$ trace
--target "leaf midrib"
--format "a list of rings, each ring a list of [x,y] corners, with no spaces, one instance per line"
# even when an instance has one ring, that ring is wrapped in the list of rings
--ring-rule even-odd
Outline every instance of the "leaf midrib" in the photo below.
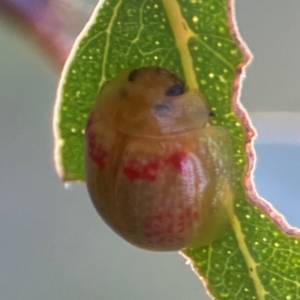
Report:
[[[197,79],[193,66],[192,56],[188,47],[188,42],[191,37],[196,37],[197,35],[191,30],[181,12],[180,6],[177,1],[171,0],[162,0],[163,5],[173,33],[177,49],[178,49],[181,60],[182,64],[183,71],[184,73],[185,81],[189,89],[195,89],[199,90]]]

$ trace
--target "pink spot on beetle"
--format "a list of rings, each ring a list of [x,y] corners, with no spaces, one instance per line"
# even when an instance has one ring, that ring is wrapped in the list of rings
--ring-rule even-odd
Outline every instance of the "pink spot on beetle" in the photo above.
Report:
[[[88,142],[87,144],[88,148],[88,154],[93,161],[98,165],[100,169],[104,169],[105,167],[105,160],[108,155],[108,151],[104,150],[102,144],[100,143],[96,133],[91,128],[94,122],[94,116],[95,115],[91,114],[87,122],[86,129],[87,138]]]
[[[94,113],[91,113],[87,121],[86,126],[86,131],[93,125],[94,121]]]
[[[93,132],[88,132],[88,153],[91,159],[98,165],[100,169],[104,169],[105,167],[105,160],[108,155],[108,152],[104,150],[102,146],[99,142],[95,133]]]
[[[144,220],[144,224],[145,236],[149,244],[164,246],[165,245],[170,245],[180,243],[184,240],[184,227],[182,230],[178,230],[178,226],[176,218],[174,214],[169,212],[161,213],[162,212],[155,214],[146,216]]]
[[[160,160],[154,160],[144,164],[135,159],[136,160],[131,160],[127,162],[127,164],[123,167],[123,171],[126,176],[130,181],[134,181],[138,179],[146,180],[148,181],[152,181],[156,180],[158,172],[161,169],[162,165]]]
[[[182,173],[184,169],[184,164],[187,162],[188,158],[188,154],[186,151],[182,150],[177,152],[176,152],[173,154],[168,158],[167,158],[166,162],[170,164],[178,171]]]
[[[161,212],[147,215],[144,219],[144,230],[146,239],[149,244],[154,245],[166,246],[175,245],[179,245],[185,241],[187,232],[193,229],[193,225],[198,219],[198,212],[193,210],[193,208],[189,207],[183,207],[177,211],[169,211]]]
[[[137,159],[133,159],[126,162],[126,163],[123,167],[123,172],[130,181],[132,182],[139,179],[141,180],[154,181],[156,180],[159,173],[163,168],[169,165],[175,168],[178,172],[183,173],[184,169],[184,166],[188,160],[188,155],[186,151],[182,150],[175,153],[165,159],[159,158],[159,157],[151,161],[147,162],[142,162]]]

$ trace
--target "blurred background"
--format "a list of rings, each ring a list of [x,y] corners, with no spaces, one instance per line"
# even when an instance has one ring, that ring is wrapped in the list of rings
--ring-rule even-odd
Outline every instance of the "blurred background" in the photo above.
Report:
[[[59,1],[50,9],[56,9],[61,23],[55,30],[59,31],[63,50],[54,57],[55,47],[47,49],[47,55],[32,41],[39,35],[28,36],[15,19],[0,13],[0,264],[0,300],[99,300],[161,300],[170,299],[209,300],[197,278],[185,264],[185,260],[176,253],[154,253],[140,250],[124,242],[107,227],[98,216],[89,199],[85,186],[78,184],[65,189],[55,172],[53,163],[52,112],[61,66],[72,40],[86,20],[96,1],[78,1],[70,8],[65,1]],[[257,162],[254,179],[259,195],[269,200],[277,210],[283,214],[291,225],[300,227],[300,100],[300,38],[299,34],[300,6],[299,0],[284,1],[280,0],[236,0],[237,21],[242,36],[254,55],[254,60],[247,70],[247,77],[244,81],[241,100],[258,132],[255,147]],[[78,22],[70,27],[62,21],[71,9],[79,13]],[[30,1],[39,3],[38,12],[27,9],[27,13],[45,18],[45,14],[40,13],[47,1]],[[47,15],[42,24],[55,21]],[[26,1],[10,1],[22,4]],[[40,31],[48,29],[38,26]],[[33,24],[27,23],[28,29]],[[50,37],[53,32],[47,32]]]

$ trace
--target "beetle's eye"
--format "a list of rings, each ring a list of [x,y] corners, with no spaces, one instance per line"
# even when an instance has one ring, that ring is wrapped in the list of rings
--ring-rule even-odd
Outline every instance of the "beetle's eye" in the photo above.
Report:
[[[176,96],[180,95],[184,93],[184,88],[182,84],[176,83],[174,84],[170,87],[167,89],[166,94],[168,96]]]
[[[138,71],[139,70],[135,69],[131,71],[128,76],[128,81],[134,81],[134,79],[135,79],[138,72]]]
[[[154,105],[152,109],[153,113],[154,114],[159,117],[163,117],[167,115],[171,109],[171,104],[169,103],[163,102],[165,103],[159,103]]]

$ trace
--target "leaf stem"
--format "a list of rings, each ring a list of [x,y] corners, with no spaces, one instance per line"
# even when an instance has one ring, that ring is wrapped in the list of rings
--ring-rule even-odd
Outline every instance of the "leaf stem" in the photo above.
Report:
[[[239,219],[234,214],[232,221],[232,226],[236,236],[239,248],[242,253],[246,263],[248,269],[249,275],[249,277],[253,280],[253,284],[256,291],[257,297],[258,300],[265,300],[265,297],[267,293],[265,289],[260,280],[260,278],[257,272],[257,267],[258,265],[252,257],[247,245],[245,242],[245,237],[242,231],[242,228]]]
[[[165,8],[166,13],[172,29],[176,45],[178,49],[181,59],[183,69],[187,85],[191,89],[195,89],[199,90],[199,88],[195,72],[193,67],[193,63],[191,54],[188,47],[188,43],[190,38],[197,35],[191,30],[183,16],[180,9],[180,6],[177,1],[173,0],[161,0]]]

